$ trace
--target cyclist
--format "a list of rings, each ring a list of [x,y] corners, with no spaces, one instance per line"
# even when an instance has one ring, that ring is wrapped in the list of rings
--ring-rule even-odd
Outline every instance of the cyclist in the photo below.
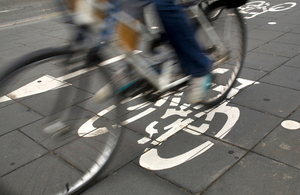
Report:
[[[126,12],[136,19],[139,19],[143,17],[143,7],[153,2],[156,7],[166,32],[167,37],[175,50],[180,62],[182,68],[187,74],[192,76],[190,86],[188,92],[188,101],[193,104],[200,103],[204,99],[211,82],[211,77],[210,70],[212,62],[202,51],[195,37],[193,28],[183,11],[181,6],[175,3],[175,0],[121,0],[122,4],[122,10]],[[112,95],[109,88],[103,88],[96,93],[93,100],[100,102]],[[124,89],[131,84],[122,84]],[[116,76],[118,81],[121,81],[120,76]]]

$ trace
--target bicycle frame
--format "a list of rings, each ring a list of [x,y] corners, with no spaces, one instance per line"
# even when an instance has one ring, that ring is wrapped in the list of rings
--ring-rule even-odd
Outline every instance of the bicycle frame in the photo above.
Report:
[[[146,60],[144,60],[142,55],[141,55],[143,51],[138,52],[134,51],[130,51],[126,52],[126,56],[125,60],[131,64],[139,73],[143,77],[155,87],[159,93],[165,92],[166,91],[190,80],[190,76],[184,77],[172,82],[171,80],[173,67],[172,53],[170,52],[165,61],[162,65],[161,75],[150,67]],[[204,13],[201,9],[196,10],[189,6],[185,9],[191,16],[196,17],[199,23],[215,46],[217,47],[218,56],[222,57],[228,54],[228,51],[214,29],[210,22],[206,17]],[[121,12],[118,18],[118,22],[122,24],[127,26],[140,34],[142,34],[150,39],[153,39],[158,36],[159,33],[152,35],[147,29],[146,24],[138,23],[134,23],[135,19],[131,18],[127,13]]]
[[[125,55],[125,60],[132,65],[142,78],[144,78],[160,93],[164,92],[172,88],[177,86],[190,80],[190,76],[186,76],[177,80],[172,81],[172,75],[173,67],[175,56],[174,52],[170,51],[165,57],[162,61],[163,61],[161,68],[161,73],[156,72],[147,61],[143,58],[142,53],[146,51],[141,51],[134,49],[129,50],[116,46],[115,48]],[[205,15],[202,9],[193,10],[193,4],[189,5],[188,6],[181,2],[181,3],[185,8],[185,10],[190,17],[196,18],[199,23],[206,33],[209,38],[217,49],[218,56],[220,57],[225,56],[228,52],[226,48],[217,34],[214,29],[210,22]],[[140,35],[143,35],[146,39],[151,40],[159,37],[159,31],[152,35],[147,28],[146,24],[139,22],[128,14],[122,11],[116,17],[119,24],[123,25]],[[102,2],[101,5],[93,4],[93,8],[103,13],[107,11],[107,7],[112,7],[111,3],[105,2],[107,3],[106,7]],[[62,4],[61,0],[57,0],[61,4]]]

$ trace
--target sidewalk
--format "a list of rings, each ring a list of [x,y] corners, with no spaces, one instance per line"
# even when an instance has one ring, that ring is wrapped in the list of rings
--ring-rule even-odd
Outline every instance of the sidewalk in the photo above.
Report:
[[[115,194],[130,195],[137,194],[166,195],[192,194],[215,195],[296,195],[300,194],[300,60],[300,0],[292,0],[294,7],[278,12],[280,6],[272,7],[284,3],[284,0],[269,1],[267,8],[271,11],[258,15],[250,14],[244,15],[252,19],[247,19],[248,43],[246,60],[236,89],[241,90],[230,102],[226,102],[215,109],[210,111],[200,111],[185,104],[178,93],[169,98],[170,102],[159,105],[155,103],[129,113],[128,118],[135,116],[149,108],[155,108],[154,112],[136,121],[126,124],[125,135],[116,157],[105,172],[110,174],[105,179],[101,179],[82,195]],[[54,16],[0,27],[0,67],[15,58],[35,50],[47,47],[63,45],[67,40],[68,34],[65,25],[61,23],[57,16]],[[147,148],[152,148],[149,137],[149,133],[145,128],[152,127],[157,124],[161,130],[169,130],[178,126],[182,129],[153,149],[148,151]],[[197,147],[201,151],[190,159],[184,159],[188,152]],[[202,134],[191,130],[201,130],[207,128],[206,132]],[[0,106],[0,117],[6,114]],[[0,133],[0,143],[3,137]],[[155,140],[160,137],[154,135]]]

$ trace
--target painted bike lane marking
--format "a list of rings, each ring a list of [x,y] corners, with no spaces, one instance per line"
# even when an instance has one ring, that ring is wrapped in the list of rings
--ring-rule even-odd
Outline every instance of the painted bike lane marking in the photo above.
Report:
[[[221,139],[229,133],[238,120],[240,115],[240,110],[236,107],[227,106],[228,102],[222,104],[215,108],[210,110],[200,111],[195,113],[194,118],[188,116],[193,112],[190,110],[191,105],[185,103],[181,105],[179,104],[184,93],[180,91],[173,96],[171,101],[166,101],[172,97],[167,96],[154,103],[152,107],[145,102],[145,106],[150,106],[150,107],[145,110],[122,122],[121,125],[128,125],[155,112],[159,108],[168,103],[170,104],[160,118],[162,120],[174,116],[178,117],[177,119],[164,127],[164,133],[154,140],[152,140],[153,135],[157,134],[158,132],[156,128],[160,121],[151,121],[145,129],[145,132],[149,134],[149,136],[136,141],[140,144],[145,144],[151,141],[151,145],[158,147],[154,149],[147,148],[148,152],[143,154],[140,159],[140,165],[148,169],[155,170],[169,169],[179,165],[192,159],[207,151],[214,145],[212,142],[208,141],[182,154],[180,154],[171,158],[163,158],[158,155],[159,146],[170,137],[182,130],[193,135],[200,135],[208,130],[210,126],[207,122],[212,122],[216,113],[221,113],[227,115],[227,121],[214,137]],[[37,94],[43,93],[49,90],[53,90],[71,85],[64,80],[66,80],[87,72],[94,68],[81,70],[74,74],[74,73],[57,78],[48,76],[44,76],[18,89],[8,96],[16,98],[26,97]],[[78,136],[93,137],[106,133],[107,129],[104,127],[97,128],[93,125],[100,117],[104,116],[116,107],[113,105],[101,111],[95,116],[85,122],[78,130]],[[232,89],[229,97],[233,97],[240,90],[252,84],[258,84],[257,82],[245,79],[239,78],[236,80],[241,84]],[[205,122],[198,127],[190,125],[194,120],[203,116],[206,115]],[[134,109],[138,110],[144,108],[143,106],[139,107],[136,105],[126,108],[130,110]],[[199,110],[202,106],[194,106],[193,109]],[[128,102],[136,98],[132,98],[122,102],[124,103]],[[220,70],[218,74],[222,74],[225,70]],[[2,101],[6,101],[3,96]],[[44,85],[39,86],[40,82]]]
[[[287,2],[271,6],[271,3],[264,1],[252,1],[254,2],[250,2],[238,8],[240,13],[244,14],[245,15],[244,18],[247,19],[251,19],[259,15],[269,12],[277,12],[289,10],[297,5],[297,3],[293,2]]]

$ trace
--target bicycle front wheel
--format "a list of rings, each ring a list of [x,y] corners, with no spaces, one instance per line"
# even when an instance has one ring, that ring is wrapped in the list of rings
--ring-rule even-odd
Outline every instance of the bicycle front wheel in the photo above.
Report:
[[[200,44],[214,62],[215,62],[212,68],[213,80],[212,84],[203,103],[210,106],[218,103],[224,100],[227,96],[234,84],[239,74],[243,64],[245,56],[246,42],[246,32],[243,18],[237,9],[223,9],[221,13],[218,18],[210,22],[216,33],[218,38],[222,43],[225,46],[226,52],[220,54],[220,46],[216,44],[219,41],[213,40],[211,36],[210,38],[201,26],[199,27],[196,35],[199,40]]]
[[[111,156],[117,145],[121,132],[119,122],[121,113],[119,105],[120,99],[116,95],[105,103],[97,105],[89,101],[97,91],[109,82],[109,71],[103,67],[96,66],[87,67],[82,53],[75,53],[65,49],[45,49],[25,56],[7,67],[1,72],[0,85],[0,121],[1,126],[0,131],[1,162],[0,177],[0,194],[10,195],[27,194],[73,194],[78,192],[96,176]]]

